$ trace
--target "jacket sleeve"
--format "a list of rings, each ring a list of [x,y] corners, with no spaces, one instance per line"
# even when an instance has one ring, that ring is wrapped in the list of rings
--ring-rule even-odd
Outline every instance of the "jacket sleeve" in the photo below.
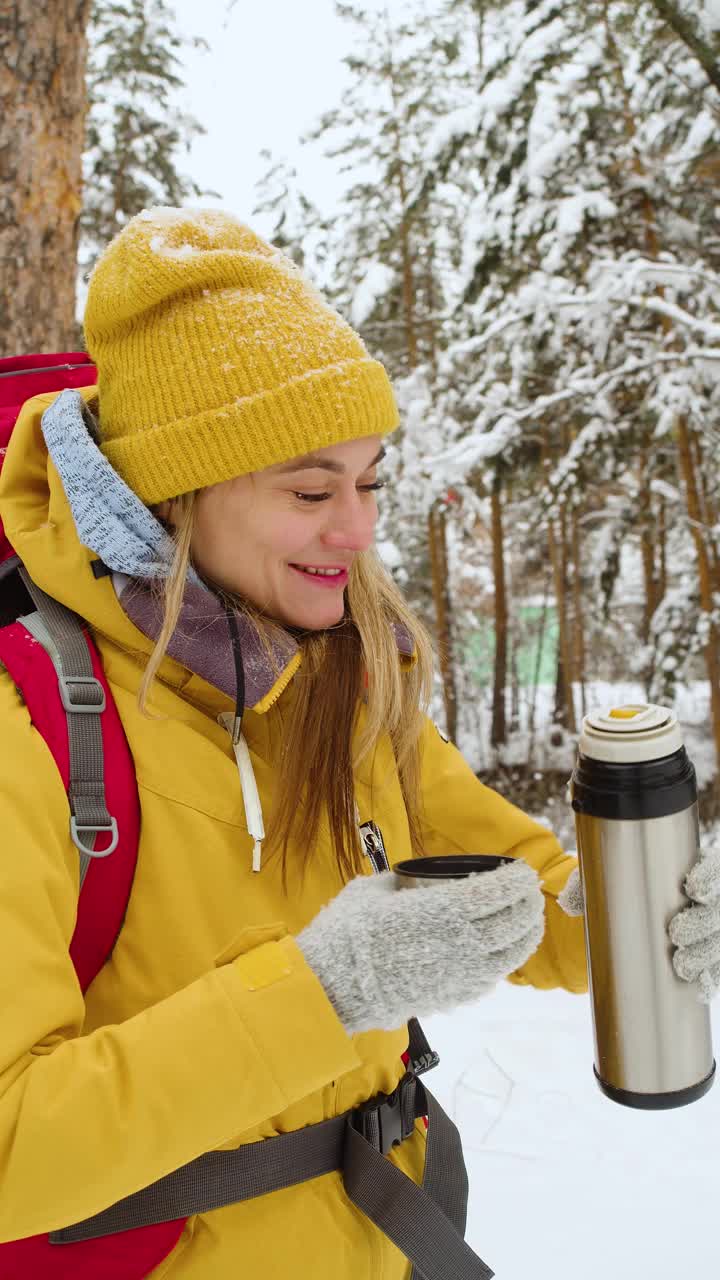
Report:
[[[559,986],[578,994],[587,990],[587,973],[582,919],[568,917],[557,904],[557,897],[577,863],[575,858],[565,854],[553,834],[497,793],[480,782],[455,746],[445,740],[429,719],[422,737],[421,810],[421,828],[423,847],[427,854],[439,856],[455,853],[483,853],[521,857],[536,869],[541,879],[546,901],[546,931],[540,947],[525,965],[509,978],[511,982],[547,989]]]
[[[56,766],[7,675],[0,676],[0,936],[0,1242],[46,1232],[86,1218],[207,1151],[219,1147],[359,1065],[358,1057],[320,984],[283,926],[249,933],[217,960],[215,968],[159,1003],[117,1025],[106,1025],[83,1036],[84,1001],[68,952],[76,915],[79,863],[68,833],[68,803]]]

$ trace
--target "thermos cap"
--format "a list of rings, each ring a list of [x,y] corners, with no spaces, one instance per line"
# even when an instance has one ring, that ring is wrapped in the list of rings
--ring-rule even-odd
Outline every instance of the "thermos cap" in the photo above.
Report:
[[[578,745],[582,756],[612,763],[636,763],[658,759],[671,754],[683,747],[683,738],[675,713],[668,708],[653,704],[641,703],[627,703],[592,712],[584,718]]]

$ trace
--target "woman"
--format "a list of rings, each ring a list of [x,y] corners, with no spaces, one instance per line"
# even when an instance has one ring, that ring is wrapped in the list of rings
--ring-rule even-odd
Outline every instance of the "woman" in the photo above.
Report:
[[[394,1090],[403,1075],[409,1017],[473,1001],[501,978],[542,988],[586,989],[582,928],[556,902],[575,863],[548,832],[483,785],[421,712],[431,677],[430,644],[371,550],[385,434],[398,423],[386,372],[284,257],[222,213],[151,209],[132,221],[106,250],[91,279],[84,327],[99,386],[30,402],[15,430],[3,475],[0,505],[5,526],[32,579],[90,623],[135,761],[142,817],[138,867],[125,923],[111,958],[82,998],[68,953],[78,896],[78,859],[67,829],[67,800],[51,759],[7,676],[1,679],[3,830],[15,855],[5,867],[0,934],[3,1034],[0,1044],[0,1241],[14,1240],[84,1221],[203,1155],[302,1131]],[[338,1170],[190,1217],[176,1248],[152,1273],[175,1280],[218,1280],[238,1274],[403,1280],[411,1270],[406,1254],[351,1197]],[[519,860],[471,880],[396,894],[388,868],[413,854],[500,853]],[[419,1184],[423,1176],[425,1128],[418,1120],[383,1159]],[[112,573],[90,570],[98,558]]]

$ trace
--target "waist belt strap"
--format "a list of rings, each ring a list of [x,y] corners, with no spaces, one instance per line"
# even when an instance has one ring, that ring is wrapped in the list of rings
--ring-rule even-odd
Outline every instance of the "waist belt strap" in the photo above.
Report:
[[[411,1071],[407,1073],[391,1096],[379,1095],[356,1110],[306,1128],[223,1152],[210,1152],[81,1223],[50,1234],[52,1244],[73,1243],[209,1211],[340,1170],[348,1197],[413,1261],[413,1280],[489,1280],[494,1274],[463,1240],[467,1201],[467,1178],[458,1132],[444,1111]],[[429,1122],[426,1160],[422,1187],[418,1186],[386,1158],[386,1153],[414,1132],[414,1120],[427,1113]]]
[[[468,1188],[467,1177],[459,1135],[455,1126],[431,1094],[416,1078],[410,1076],[415,1092],[415,1115],[428,1115],[428,1136],[423,1184],[419,1187],[366,1141],[352,1124],[348,1127],[343,1170],[344,1187],[349,1197],[397,1246],[413,1264],[412,1280],[490,1280],[494,1273],[464,1242]]]

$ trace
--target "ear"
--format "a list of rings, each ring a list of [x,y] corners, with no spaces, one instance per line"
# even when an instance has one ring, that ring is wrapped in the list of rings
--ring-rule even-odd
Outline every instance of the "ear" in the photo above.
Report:
[[[172,515],[173,502],[171,498],[151,507],[151,511],[162,524],[166,526],[171,525],[173,528],[175,523],[173,520]]]

